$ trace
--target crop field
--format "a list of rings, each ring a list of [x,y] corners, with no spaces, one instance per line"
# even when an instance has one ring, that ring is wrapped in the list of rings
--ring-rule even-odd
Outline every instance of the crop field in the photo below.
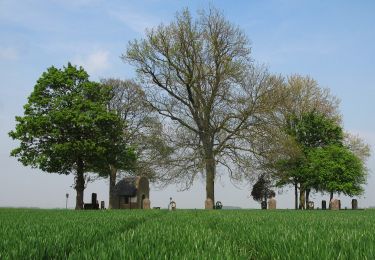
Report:
[[[278,210],[274,211],[248,210],[216,210],[212,211],[196,210],[179,210],[172,212],[164,210],[124,210],[88,211],[21,209],[0,209],[0,259],[63,259],[67,258],[78,259],[275,259],[375,259],[375,210],[309,211]]]

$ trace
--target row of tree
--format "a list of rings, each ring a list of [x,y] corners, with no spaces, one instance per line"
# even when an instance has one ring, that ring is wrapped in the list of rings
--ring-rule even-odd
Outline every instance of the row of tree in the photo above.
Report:
[[[272,195],[272,187],[282,187],[286,185],[293,185],[295,189],[295,208],[298,209],[298,188],[300,192],[299,209],[305,209],[311,191],[322,192],[329,192],[331,201],[334,192],[342,193],[346,195],[353,196],[362,194],[363,190],[363,185],[366,183],[367,171],[364,164],[365,159],[369,156],[369,148],[357,137],[345,135],[343,130],[337,121],[338,118],[329,118],[321,112],[312,109],[310,112],[301,114],[299,117],[295,114],[289,114],[285,121],[284,127],[279,129],[285,139],[289,139],[287,150],[280,146],[279,149],[284,150],[284,154],[271,154],[272,158],[266,160],[267,165],[253,187],[252,194],[253,198],[258,201],[264,201]]]
[[[110,176],[110,207],[112,202],[113,189],[118,173],[124,171],[146,175],[161,184],[178,183],[183,188],[189,188],[197,177],[202,176],[206,179],[206,199],[215,202],[214,185],[218,172],[227,173],[233,180],[256,180],[259,175],[278,185],[293,184],[303,195],[307,191],[314,190],[343,191],[337,188],[323,186],[316,173],[324,168],[327,173],[332,171],[321,163],[320,157],[328,158],[324,152],[335,156],[336,149],[346,149],[360,159],[361,172],[365,174],[364,159],[368,154],[367,148],[360,139],[347,138],[340,127],[341,118],[337,111],[338,101],[326,90],[319,88],[316,82],[308,77],[294,76],[286,78],[273,75],[264,67],[256,65],[252,58],[249,40],[241,30],[226,20],[222,13],[213,8],[201,12],[194,19],[188,10],[182,10],[169,25],[161,25],[147,31],[144,39],[131,41],[122,59],[137,68],[139,86],[131,82],[110,79],[96,83],[90,81],[86,72],[69,64],[62,70],[51,67],[39,79],[25,107],[25,115],[16,118],[17,126],[10,134],[12,138],[20,140],[20,146],[11,152],[24,164],[39,168],[45,171],[65,174],[74,173],[76,177],[77,208],[82,208],[85,183],[84,173],[96,173],[100,176]],[[334,136],[327,137],[329,141],[319,140],[326,135],[319,132],[323,129]],[[354,185],[364,183],[362,179]]]

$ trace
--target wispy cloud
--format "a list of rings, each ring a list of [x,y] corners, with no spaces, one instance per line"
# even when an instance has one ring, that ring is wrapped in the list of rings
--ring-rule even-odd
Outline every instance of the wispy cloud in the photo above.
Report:
[[[109,52],[105,50],[97,50],[85,56],[80,56],[73,59],[73,62],[78,65],[80,65],[92,76],[105,70],[109,68],[110,67],[109,58]]]
[[[126,25],[128,28],[135,32],[142,34],[144,33],[146,28],[151,28],[159,24],[160,22],[158,19],[151,15],[143,12],[136,11],[129,9],[125,9],[121,10],[112,10],[108,12],[110,16]]]
[[[6,47],[0,46],[0,61],[14,61],[18,59],[19,55],[18,51],[15,48],[11,47]]]

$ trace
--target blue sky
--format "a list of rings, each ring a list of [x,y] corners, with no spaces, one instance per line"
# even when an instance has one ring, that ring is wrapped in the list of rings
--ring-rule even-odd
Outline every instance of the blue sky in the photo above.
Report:
[[[19,1],[0,0],[0,76],[1,80],[0,111],[0,206],[64,207],[65,192],[75,196],[74,190],[70,187],[73,182],[73,176],[59,176],[24,167],[13,158],[9,158],[9,151],[17,145],[6,135],[15,125],[14,116],[22,114],[24,105],[36,81],[45,69],[52,65],[60,67],[70,62],[83,66],[95,80],[105,77],[131,78],[135,76],[133,68],[121,61],[120,56],[126,49],[128,41],[142,37],[145,29],[171,21],[177,11],[187,6],[194,14],[198,9],[207,8],[210,4],[222,10],[227,18],[245,31],[252,43],[252,56],[257,62],[266,64],[272,72],[284,75],[296,74],[309,75],[317,80],[321,86],[329,88],[334,95],[341,99],[340,109],[343,115],[345,129],[364,138],[374,151],[375,144],[375,122],[373,114],[375,110],[375,1],[369,1],[176,1],[168,0],[128,1],[79,0]],[[178,206],[188,208],[203,208],[205,188],[199,180],[189,192],[177,192],[175,187],[171,186],[162,191],[153,190],[151,194],[153,206],[165,206],[171,196],[176,198]],[[245,207],[259,207],[248,196],[248,187],[236,188],[223,176],[216,185],[216,197],[225,204]],[[375,205],[375,155],[367,163],[371,171],[365,195],[360,199],[360,206]],[[89,185],[86,191],[86,201],[90,199],[90,192],[98,192],[99,198],[107,201],[107,183],[103,180]],[[292,194],[285,189],[278,197],[279,207],[293,208]],[[341,197],[348,206],[349,198]],[[317,201],[321,195],[315,195]]]

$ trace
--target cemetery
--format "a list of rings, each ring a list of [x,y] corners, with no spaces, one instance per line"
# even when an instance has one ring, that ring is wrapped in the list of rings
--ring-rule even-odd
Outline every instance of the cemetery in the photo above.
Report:
[[[375,4],[369,2],[327,3],[295,1],[238,1],[231,3],[224,1],[98,1],[6,1],[0,1],[0,72],[4,78],[0,103],[0,132],[2,175],[0,186],[0,259],[375,259],[375,223],[374,162],[375,126],[372,119],[374,94],[373,88]]]

